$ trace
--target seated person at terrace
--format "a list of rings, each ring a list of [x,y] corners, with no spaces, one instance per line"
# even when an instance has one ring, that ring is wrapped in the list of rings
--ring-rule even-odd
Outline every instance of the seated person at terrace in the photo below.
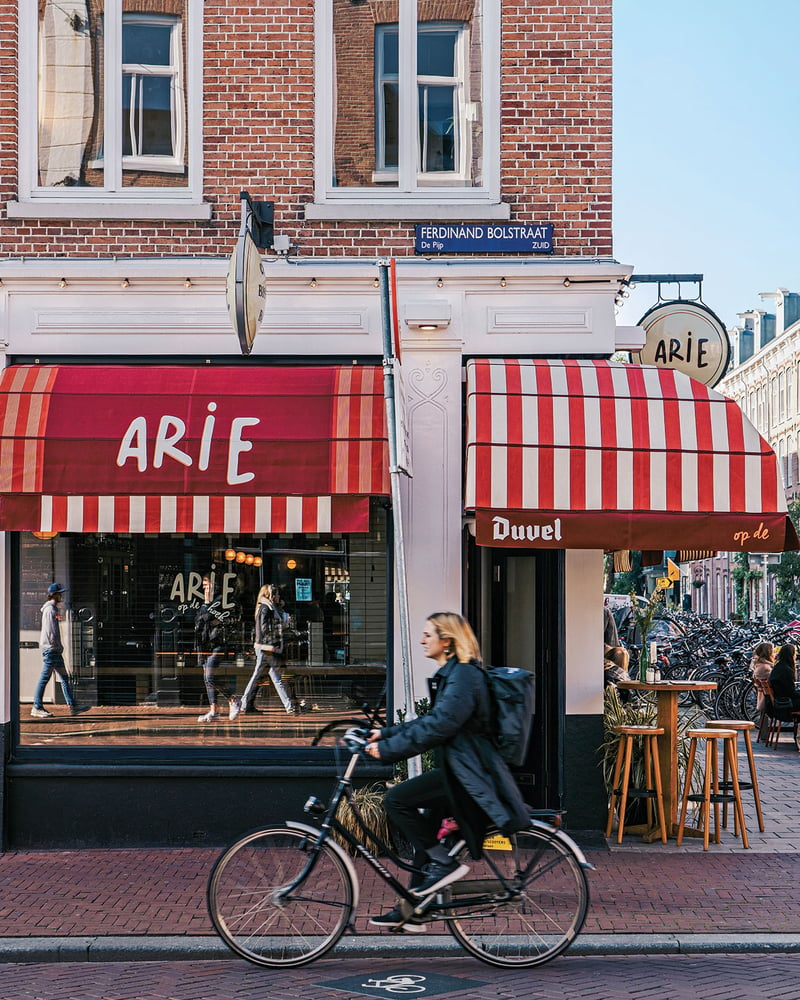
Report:
[[[800,711],[800,691],[797,686],[796,665],[796,646],[790,643],[784,643],[780,648],[769,678],[774,699],[790,697],[794,711]]]

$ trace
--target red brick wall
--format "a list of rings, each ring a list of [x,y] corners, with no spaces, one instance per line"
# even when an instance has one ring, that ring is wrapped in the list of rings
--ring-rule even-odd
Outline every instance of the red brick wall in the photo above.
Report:
[[[4,203],[17,197],[17,62],[9,56],[0,61],[0,255],[101,256],[117,254],[216,254],[228,252],[239,229],[239,190],[246,187],[255,199],[274,200],[277,230],[290,236],[303,254],[413,254],[414,225],[405,223],[305,222],[302,207],[313,199],[314,95],[313,0],[265,0],[257,6],[243,0],[205,0],[204,199],[213,204],[213,219],[209,223],[81,222],[7,220]],[[611,254],[611,0],[503,0],[501,195],[511,206],[511,222],[553,222],[556,254]],[[0,0],[0,51],[16,52],[16,0]]]

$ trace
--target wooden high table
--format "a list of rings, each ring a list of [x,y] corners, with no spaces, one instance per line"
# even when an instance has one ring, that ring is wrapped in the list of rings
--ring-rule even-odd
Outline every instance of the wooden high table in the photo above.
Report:
[[[659,748],[659,762],[663,791],[665,816],[668,835],[677,836],[678,813],[682,792],[678,784],[678,709],[679,695],[685,691],[714,690],[717,686],[716,682],[704,681],[695,682],[679,680],[650,683],[632,680],[619,682],[617,686],[623,690],[656,692],[657,725],[665,730],[665,735],[658,738]],[[660,831],[646,831],[643,836],[646,841],[660,839]],[[692,835],[688,827],[684,834]]]

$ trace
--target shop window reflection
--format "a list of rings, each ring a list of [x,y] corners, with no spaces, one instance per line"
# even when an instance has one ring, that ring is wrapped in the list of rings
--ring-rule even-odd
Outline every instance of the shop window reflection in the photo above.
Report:
[[[19,697],[20,743],[24,746],[60,745],[93,746],[307,746],[324,723],[378,697],[386,682],[387,560],[384,512],[376,503],[369,535],[237,537],[233,536],[60,534],[50,539],[19,535]],[[256,597],[265,582],[278,587],[286,614],[281,672],[297,713],[288,717],[266,672],[256,694],[253,712],[228,720],[228,699],[242,695],[255,666],[254,636]],[[90,707],[80,718],[71,718],[58,688],[49,687],[44,697],[52,718],[30,718],[32,695],[42,662],[38,644],[41,608],[47,586],[55,578],[68,585],[62,625],[66,661],[79,702]],[[204,607],[203,580],[211,575],[220,602],[213,612],[224,620],[224,642],[214,665],[214,686],[220,693],[219,721],[203,725],[198,720],[208,707],[204,667],[212,650],[197,646],[197,616]]]

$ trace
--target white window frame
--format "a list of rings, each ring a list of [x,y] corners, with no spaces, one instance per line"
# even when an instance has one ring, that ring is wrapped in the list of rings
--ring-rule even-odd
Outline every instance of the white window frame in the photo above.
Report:
[[[134,13],[122,14],[123,30],[127,19],[138,24],[170,27],[170,64],[165,66],[122,63],[121,74],[115,74],[115,84],[119,84],[120,94],[114,105],[122,118],[122,99],[125,89],[123,79],[126,73],[133,75],[139,82],[139,90],[146,77],[165,77],[170,79],[173,96],[171,102],[171,124],[174,156],[140,155],[121,155],[122,174],[127,170],[153,170],[161,172],[183,173],[185,166],[184,159],[186,134],[184,105],[185,91],[182,50],[182,24],[175,17]],[[135,129],[134,101],[131,106],[129,127],[133,135]],[[121,130],[116,124],[115,132],[118,137]],[[109,100],[109,89],[107,85],[106,94]]]
[[[417,181],[429,185],[453,186],[454,181],[461,187],[466,179],[464,165],[469,161],[470,147],[468,130],[462,127],[469,113],[466,98],[468,86],[465,50],[468,34],[463,25],[452,22],[429,22],[418,29],[423,33],[456,34],[455,55],[455,75],[448,77],[417,74],[414,105],[417,109],[420,90],[427,86],[445,86],[453,88],[458,113],[454,116],[455,138],[454,142],[456,163],[462,168],[451,171],[426,171],[421,168],[425,158],[424,150],[416,146],[418,163],[413,165],[413,147],[403,166],[411,173],[415,168]],[[381,83],[390,79],[396,79],[399,86],[399,78],[383,73],[381,67],[383,49],[382,38],[389,33],[398,33],[395,25],[378,25],[376,32],[376,81],[375,85],[376,119],[376,169],[373,173],[373,180],[386,181],[398,181],[398,168],[385,166],[385,150],[378,140],[383,131],[384,121]],[[419,134],[420,120],[417,114],[415,136]]]
[[[184,152],[188,151],[187,185],[179,187],[122,187],[123,161],[121,150],[122,24],[122,0],[105,0],[105,66],[114,68],[106,73],[104,109],[104,153],[116,165],[112,176],[106,171],[106,187],[38,187],[38,4],[19,0],[19,200],[7,203],[8,218],[99,218],[199,220],[210,218],[211,205],[202,203],[203,0],[187,0],[186,35],[186,86],[187,107],[185,121],[175,121],[176,128],[181,132],[175,158],[162,158],[165,162],[157,169],[184,170]],[[141,160],[125,157],[124,168],[152,169],[155,159],[147,156]],[[180,153],[180,168],[176,165]]]
[[[317,102],[315,116],[315,201],[305,206],[308,219],[463,219],[468,212],[470,220],[510,218],[510,207],[500,200],[500,0],[483,0],[483,35],[482,39],[483,183],[482,187],[466,187],[449,181],[458,179],[454,174],[440,180],[430,173],[423,175],[425,186],[420,187],[417,169],[418,91],[419,81],[415,74],[408,74],[400,85],[413,91],[413,99],[403,101],[404,113],[399,123],[400,177],[403,183],[399,188],[371,187],[336,188],[332,184],[335,99],[336,89],[334,85],[335,63],[332,0],[318,0],[315,9],[315,89]],[[401,18],[398,28],[399,66],[414,66],[416,57],[417,2],[399,3]],[[380,178],[394,179],[394,171],[382,172]]]

